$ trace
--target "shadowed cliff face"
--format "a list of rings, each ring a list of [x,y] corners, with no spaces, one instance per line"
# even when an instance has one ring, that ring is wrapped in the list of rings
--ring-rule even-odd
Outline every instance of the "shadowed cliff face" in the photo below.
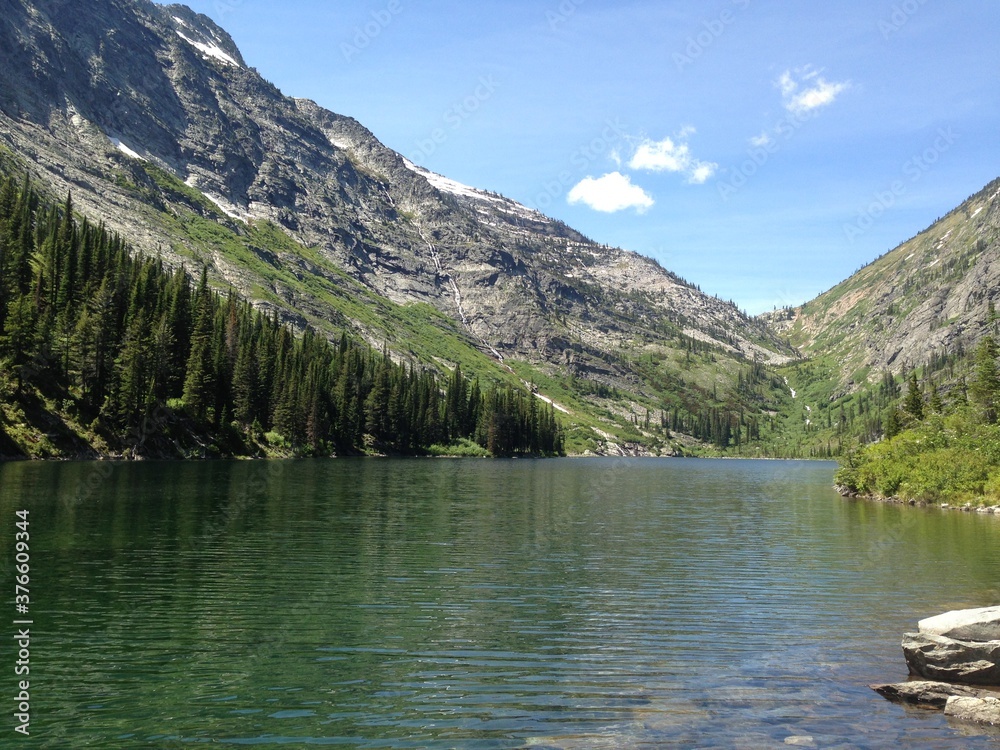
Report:
[[[246,64],[231,38],[212,21],[181,6],[160,6],[140,0],[96,0],[86,3],[53,0],[0,0],[0,143],[24,159],[53,194],[70,190],[81,212],[103,219],[142,249],[161,253],[169,263],[207,261],[215,278],[235,285],[245,296],[276,307],[292,320],[338,319],[318,297],[281,288],[202,236],[178,232],[176,218],[189,209],[239,235],[256,222],[268,220],[379,297],[400,304],[425,302],[453,319],[477,348],[495,358],[515,357],[591,373],[595,379],[639,389],[619,351],[638,342],[676,348],[678,333],[718,345],[735,356],[782,362],[792,352],[773,332],[728,304],[703,294],[649,260],[629,252],[597,245],[564,225],[505,198],[462,186],[409,164],[353,119],[329,112],[311,101],[287,98]],[[155,165],[209,201],[208,207],[149,176]],[[304,276],[315,271],[302,257],[253,251]],[[375,340],[372,323],[360,317],[350,322]]]

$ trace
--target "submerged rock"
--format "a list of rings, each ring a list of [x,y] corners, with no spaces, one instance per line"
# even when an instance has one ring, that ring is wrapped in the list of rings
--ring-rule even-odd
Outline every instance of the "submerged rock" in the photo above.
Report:
[[[1000,726],[1000,699],[991,696],[977,697],[967,697],[955,696],[948,699],[945,709],[945,715],[958,720]]]
[[[792,736],[785,739],[784,744],[793,746],[806,747],[817,747],[814,737],[802,735],[800,736]]]
[[[921,620],[918,624],[920,634],[941,636],[964,641],[1000,641],[1000,606],[984,608],[957,610]]]
[[[890,701],[918,706],[924,708],[938,710],[943,709],[951,697],[983,697],[983,691],[964,686],[935,681],[918,680],[903,683],[870,685],[871,688]]]
[[[904,635],[902,646],[910,673],[927,679],[978,685],[1000,685],[1000,640],[983,642],[963,641],[942,636],[919,633]]]

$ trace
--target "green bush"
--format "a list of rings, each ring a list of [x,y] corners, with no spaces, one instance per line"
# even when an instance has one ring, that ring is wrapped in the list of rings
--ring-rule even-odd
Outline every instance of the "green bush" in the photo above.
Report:
[[[436,444],[429,447],[427,451],[431,456],[470,457],[489,457],[489,452],[478,444],[471,440],[463,438],[447,445]]]
[[[1000,469],[994,469],[987,479],[984,485],[984,496],[987,501],[995,504],[1000,502]]]
[[[981,454],[954,448],[932,451],[922,455],[910,468],[907,476],[900,489],[904,497],[920,500],[963,500],[981,497],[984,491],[984,486],[989,474],[989,465]]]
[[[284,436],[277,432],[273,431],[269,431],[263,436],[267,444],[272,447],[286,449],[291,447],[291,444]]]
[[[1000,426],[980,423],[967,408],[946,416],[933,415],[891,439],[867,446],[847,457],[837,476],[837,482],[863,494],[935,502],[980,502],[986,499],[1000,500]]]

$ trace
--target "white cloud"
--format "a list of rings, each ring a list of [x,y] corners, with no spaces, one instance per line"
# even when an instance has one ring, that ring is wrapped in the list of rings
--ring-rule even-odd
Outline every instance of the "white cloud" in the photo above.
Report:
[[[684,172],[692,159],[688,144],[675,143],[670,137],[659,142],[645,141],[638,147],[629,164],[630,168],[640,170],[679,172]]]
[[[796,91],[798,84],[793,79],[790,71],[785,71],[779,79],[778,85],[781,90],[784,97],[789,97]]]
[[[749,141],[751,146],[756,147],[754,148],[767,147],[773,143],[773,137],[766,131],[764,131],[760,134],[749,139]]]
[[[567,199],[570,204],[582,203],[597,211],[608,213],[634,208],[641,214],[654,205],[654,199],[640,187],[632,184],[629,177],[616,171],[598,178],[586,177],[569,192]]]
[[[715,164],[698,162],[689,175],[688,181],[692,184],[703,184],[714,175],[719,165]]]
[[[786,71],[780,76],[776,84],[782,93],[785,109],[794,114],[802,115],[833,103],[839,95],[850,87],[850,82],[829,82],[822,77],[819,72],[808,67],[794,73]]]
[[[838,95],[848,88],[848,83],[830,83],[824,80],[820,80],[815,87],[805,90],[793,96],[786,106],[792,112],[807,112],[832,103]]]
[[[628,165],[631,169],[664,172],[682,173],[687,175],[689,184],[702,184],[714,175],[718,167],[715,163],[700,161],[692,155],[690,147],[684,140],[695,132],[693,127],[684,127],[675,139],[669,137],[657,142],[646,140],[639,145]]]

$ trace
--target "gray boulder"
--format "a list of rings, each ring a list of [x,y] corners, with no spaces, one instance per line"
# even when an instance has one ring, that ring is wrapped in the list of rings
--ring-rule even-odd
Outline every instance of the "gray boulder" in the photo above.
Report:
[[[943,614],[921,620],[918,625],[921,634],[941,636],[964,641],[993,641],[1000,640],[1000,605],[992,607],[950,611]]]
[[[910,673],[931,680],[981,685],[1000,685],[1000,640],[984,642],[962,641],[942,636],[912,633],[904,635],[902,646]]]
[[[1000,725],[1000,699],[991,696],[971,697],[954,696],[949,698],[945,707],[945,715],[949,717],[963,721],[974,722],[979,724]]]
[[[874,690],[887,699],[894,702],[907,704],[929,709],[943,710],[950,697],[982,697],[984,693],[979,690],[965,686],[933,681],[914,680],[909,682],[890,684],[878,684],[869,686]]]

